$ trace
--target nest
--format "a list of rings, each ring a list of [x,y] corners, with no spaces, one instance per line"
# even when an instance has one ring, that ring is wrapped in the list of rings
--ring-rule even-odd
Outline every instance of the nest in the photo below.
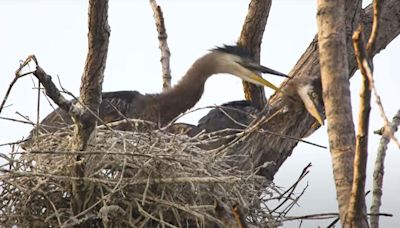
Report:
[[[86,227],[198,227],[223,226],[229,223],[227,216],[230,212],[222,213],[216,209],[224,205],[230,207],[234,204],[239,205],[248,223],[260,225],[271,219],[263,206],[269,198],[270,183],[256,174],[256,170],[242,171],[234,167],[228,161],[233,159],[219,150],[203,150],[205,141],[156,129],[150,129],[133,132],[107,129],[99,127],[95,137],[86,151],[71,151],[68,144],[73,132],[67,128],[54,133],[41,135],[25,145],[25,152],[15,152],[6,158],[9,162],[1,167],[2,176],[0,180],[1,195],[0,222],[6,227],[69,227],[79,224],[86,224]],[[75,212],[80,208],[80,213]]]

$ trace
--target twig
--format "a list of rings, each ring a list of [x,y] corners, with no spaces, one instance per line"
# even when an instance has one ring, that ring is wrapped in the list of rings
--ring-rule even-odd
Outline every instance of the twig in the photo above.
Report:
[[[299,220],[299,219],[318,220],[334,218],[338,217],[340,215],[337,213],[321,213],[319,214],[312,214],[300,216],[294,216],[286,217],[282,219],[282,222],[286,221]],[[375,214],[369,213],[366,215],[371,216],[380,216],[391,217],[394,215],[392,214],[387,213],[383,213]]]
[[[163,89],[165,90],[169,88],[171,88],[171,80],[170,59],[170,52],[167,41],[168,36],[166,32],[165,22],[164,20],[163,13],[160,6],[156,3],[156,0],[150,0],[150,2],[152,9],[154,13],[154,18],[156,22],[156,26],[158,34],[159,46],[160,51],[161,49],[161,57],[160,61],[162,65],[163,83]]]
[[[37,66],[38,64],[38,63],[35,56],[33,55],[31,55],[27,57],[27,58],[19,67],[16,71],[15,74],[15,76],[13,80],[10,84],[8,90],[7,90],[2,102],[0,106],[0,113],[1,113],[7,100],[12,88],[18,79],[22,77],[32,73],[33,72],[23,73],[25,74],[20,74],[23,68],[29,64],[31,62],[29,61],[34,61]]]
[[[385,130],[382,135],[378,148],[373,175],[372,199],[372,203],[370,209],[371,213],[379,214],[381,203],[382,191],[384,171],[384,163],[386,154],[387,146],[390,141],[390,135],[393,135],[397,130],[397,128],[400,124],[400,110],[398,110],[396,114],[393,118],[389,128],[383,128],[387,130]],[[370,224],[371,228],[375,228],[379,227],[379,216],[371,216],[370,220]],[[386,132],[390,130],[390,133]]]
[[[149,213],[144,209],[143,208],[139,203],[139,201],[138,203],[136,199],[135,201],[138,208],[138,211],[147,217],[148,217],[153,220],[158,221],[158,222],[163,224],[169,227],[175,228],[179,228],[178,227],[166,222],[159,219],[155,217]]]
[[[13,142],[6,143],[0,144],[0,147],[5,146],[7,146],[20,145],[20,144],[25,142],[29,140],[30,139],[22,139],[24,140],[20,140]]]
[[[38,79],[38,83],[37,98],[37,108],[36,112],[37,110],[36,117],[36,125],[37,127],[35,129],[35,135],[37,136],[39,135],[40,123],[40,106],[41,90],[41,85],[39,80]]]
[[[16,110],[16,114],[27,121],[34,125],[36,124],[28,118],[30,117],[24,115],[17,111]]]
[[[339,223],[340,218],[339,217],[337,218],[330,223],[327,227],[327,228],[331,228],[336,226],[335,225],[338,221]]]
[[[290,212],[294,205],[298,205],[297,203],[304,194],[309,186],[308,183],[306,185],[298,196],[294,199],[292,201],[280,214],[281,215],[285,215]]]
[[[1,113],[10,93],[13,86],[19,78],[19,77],[16,76],[10,84],[8,89],[6,93],[0,106],[0,113]]]
[[[218,177],[179,177],[153,178],[150,180],[152,184],[168,184],[191,183],[222,183],[231,184],[237,182],[242,181],[242,179],[238,177],[234,176],[222,176]],[[6,169],[0,168],[0,172],[5,174],[7,173],[13,175],[13,178],[22,177],[44,177],[54,179],[76,181],[86,181],[94,183],[111,184],[116,184],[120,182],[120,180],[117,181],[113,180],[108,180],[100,178],[86,177],[78,177],[63,175],[57,175],[42,173],[34,173],[18,171],[14,171]],[[123,183],[129,185],[145,185],[149,182],[148,178],[141,179],[131,178],[123,178]],[[4,180],[10,178],[11,177],[0,176],[0,180]],[[262,178],[260,176],[260,181]]]
[[[375,101],[378,107],[380,114],[380,115],[384,122],[384,129],[386,129],[390,128],[389,120],[388,119],[385,113],[382,102],[375,86],[375,85],[371,70],[367,68],[368,65],[364,60],[363,65],[366,69],[366,72],[368,77],[370,81],[370,86],[372,91],[375,98]],[[384,130],[390,137],[397,146],[399,149],[400,147],[400,143],[399,141],[390,130]]]
[[[235,119],[224,110],[224,108],[221,108],[224,106],[219,106],[221,107],[216,108],[221,112],[229,119],[234,123],[239,126],[246,128],[249,126],[247,125],[242,123]]]
[[[33,122],[29,121],[20,120],[12,118],[4,117],[0,117],[0,119],[11,121],[20,123],[32,125],[34,126],[35,124]]]
[[[285,197],[285,200],[275,207],[271,212],[272,213],[274,212],[287,202],[289,198],[293,193],[297,186],[300,182],[309,172],[309,168],[311,167],[311,163],[310,163],[305,167],[304,167],[299,177],[295,183],[283,193],[280,197],[280,199],[283,198],[289,192],[288,197]]]
[[[60,216],[60,214],[57,208],[50,198],[49,198],[45,192],[41,192],[42,196],[49,202],[51,206],[54,211],[55,216],[56,216],[59,227],[61,228],[65,227],[62,224]]]
[[[278,133],[273,132],[265,129],[263,129],[259,131],[261,132],[273,135],[278,136],[282,138],[289,139],[300,142],[314,146],[319,147],[325,149],[327,149],[327,146],[324,146],[310,141],[295,137],[289,135],[285,135]]]

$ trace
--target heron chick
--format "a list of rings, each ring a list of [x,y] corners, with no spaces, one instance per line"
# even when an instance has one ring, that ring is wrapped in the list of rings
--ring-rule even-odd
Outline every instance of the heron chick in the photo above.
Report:
[[[310,114],[312,116],[316,119],[318,123],[322,126],[324,125],[324,116],[325,116],[323,103],[318,94],[315,90],[314,86],[311,84],[306,84],[302,85],[298,85],[297,88],[297,93],[300,97],[303,102],[306,109]]]
[[[127,91],[107,92],[102,94],[102,100],[99,110],[99,117],[106,123],[116,121],[125,118],[133,118],[151,121],[163,126],[167,124],[176,117],[194,106],[202,96],[206,80],[211,76],[215,74],[226,73],[236,76],[245,81],[253,83],[257,85],[269,87],[277,91],[280,90],[276,86],[261,77],[259,73],[267,73],[285,77],[289,76],[261,65],[252,60],[251,56],[249,51],[239,46],[224,46],[213,49],[208,53],[196,60],[177,85],[158,94],[142,94],[136,91]],[[57,109],[44,118],[40,127],[48,132],[53,132],[57,130],[61,127],[69,126],[73,123],[68,113],[58,107]]]

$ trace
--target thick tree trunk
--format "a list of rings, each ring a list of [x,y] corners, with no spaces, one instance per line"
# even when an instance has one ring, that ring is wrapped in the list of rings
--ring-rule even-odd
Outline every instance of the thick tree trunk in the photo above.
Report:
[[[318,39],[320,58],[321,77],[323,93],[323,97],[328,125],[328,131],[330,150],[332,158],[332,163],[338,201],[340,218],[342,223],[346,227],[345,220],[351,194],[353,178],[353,171],[355,140],[355,136],[354,125],[352,117],[352,111],[348,67],[346,45],[345,15],[344,0],[318,0],[317,20],[318,22]]]
[[[72,141],[72,151],[76,151],[85,150],[95,132],[101,99],[102,86],[109,42],[110,30],[108,23],[108,0],[89,0],[89,21],[88,44],[89,47],[84,71],[81,82],[79,102],[76,104],[82,111],[80,116],[72,116],[75,124],[74,129],[74,135]],[[90,182],[80,180],[72,182],[72,190],[71,205],[74,215],[78,215],[92,204],[94,200],[92,196],[94,191],[93,186]],[[85,177],[85,161],[81,156],[77,156],[75,165],[72,169],[71,175],[75,177]],[[92,222],[82,223],[75,227],[85,227]]]
[[[270,9],[271,7],[271,0],[252,0],[249,5],[248,13],[246,17],[238,43],[240,45],[250,50],[254,58],[259,64],[260,60],[260,56],[261,44]],[[246,99],[252,101],[258,108],[262,108],[266,103],[266,99],[264,89],[265,88],[243,81],[244,94]]]

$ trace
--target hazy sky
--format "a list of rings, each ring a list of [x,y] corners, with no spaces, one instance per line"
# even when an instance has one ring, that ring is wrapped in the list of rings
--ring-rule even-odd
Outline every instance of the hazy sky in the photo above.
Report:
[[[80,79],[83,70],[87,49],[87,1],[82,0],[68,1],[24,1],[0,0],[0,79],[0,92],[1,100],[20,62],[30,54],[36,54],[40,65],[51,75],[59,76],[63,86],[75,94],[78,94]],[[147,0],[138,0],[124,1],[110,0],[109,13],[109,21],[111,28],[110,44],[103,91],[126,90],[137,90],[143,93],[152,93],[161,91],[162,84],[161,75],[160,54],[155,26],[152,12]],[[173,83],[177,82],[195,59],[206,53],[208,49],[224,44],[234,44],[238,38],[247,10],[249,0],[223,1],[159,1],[163,9],[166,22],[169,46],[172,54],[171,59]],[[261,63],[282,72],[289,72],[309,44],[316,33],[316,1],[280,0],[274,2],[272,7],[263,41]],[[300,143],[293,154],[282,167],[275,179],[276,184],[287,187],[292,184],[305,166],[312,161],[311,172],[303,183],[310,186],[291,215],[332,212],[337,211],[336,198],[332,176],[331,163],[329,151]],[[374,59],[376,84],[383,101],[386,112],[390,119],[400,107],[398,100],[400,93],[398,88],[400,71],[398,63],[400,56],[400,38],[394,41]],[[400,161],[399,149],[390,143],[386,161],[382,212],[394,213],[396,218],[381,218],[382,227],[391,227],[400,226],[400,173],[397,167]],[[7,104],[12,105],[4,110],[1,116],[21,119],[14,113],[17,111],[33,120],[36,120],[37,93],[33,88],[37,81],[29,76],[19,80],[14,87]],[[204,95],[196,107],[202,107],[244,98],[240,80],[226,75],[218,75],[211,78],[207,83]],[[0,120],[0,143],[18,140],[27,135],[32,126]],[[370,135],[367,191],[371,189],[372,170],[379,136]],[[357,117],[360,77],[358,73],[351,81],[353,102],[354,120]],[[326,127],[319,130],[307,139],[328,146]],[[370,132],[381,127],[382,122],[375,105],[372,106]],[[200,111],[185,117],[182,121],[194,123],[208,111]],[[42,97],[40,115],[41,119],[52,110],[46,100]],[[329,224],[332,221],[304,222],[303,227]],[[285,227],[298,227],[299,221],[285,224]],[[0,147],[2,153],[10,150],[6,147]],[[279,84],[282,80],[273,77],[273,81]],[[265,93],[269,95],[273,92],[267,89]]]

